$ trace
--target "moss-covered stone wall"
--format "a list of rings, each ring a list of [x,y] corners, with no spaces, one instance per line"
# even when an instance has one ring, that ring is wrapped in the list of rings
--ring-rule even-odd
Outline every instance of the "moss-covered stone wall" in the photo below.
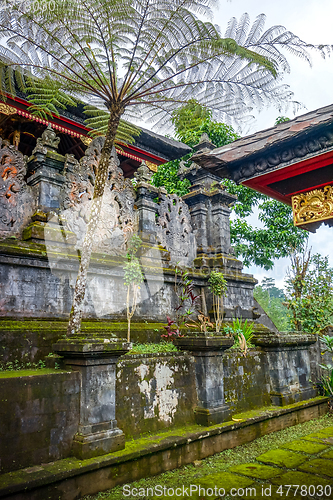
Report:
[[[270,405],[269,386],[266,377],[267,371],[265,365],[266,361],[266,357],[263,352],[250,350],[245,358],[239,351],[228,350],[223,356],[224,374],[224,390],[226,402],[232,410],[245,411],[267,405]]]
[[[189,423],[194,424],[194,416],[193,409],[196,405],[197,401],[193,363],[193,357],[175,352],[172,356],[165,354],[140,356],[136,355],[124,356],[118,364],[117,369],[117,409],[116,416],[119,426],[127,436],[136,435],[140,433],[155,432],[171,426],[179,426]]]
[[[77,430],[79,418],[80,380],[78,372],[64,372],[48,370],[34,371],[0,372],[0,443],[1,473],[52,461],[70,456],[73,436]]]
[[[72,441],[77,429],[79,418],[80,376],[78,372],[43,370],[0,372],[0,441],[1,471],[3,472],[48,462],[70,456]],[[186,354],[177,353],[153,355],[126,355],[121,358],[117,367],[116,394],[116,417],[119,428],[123,430],[127,438],[136,437],[144,433],[156,433],[164,429],[194,424],[194,409],[197,404],[193,357]],[[260,353],[252,352],[245,358],[236,353],[231,352],[224,355],[225,371],[225,392],[227,401],[233,412],[252,409],[269,403],[264,374],[260,368]]]

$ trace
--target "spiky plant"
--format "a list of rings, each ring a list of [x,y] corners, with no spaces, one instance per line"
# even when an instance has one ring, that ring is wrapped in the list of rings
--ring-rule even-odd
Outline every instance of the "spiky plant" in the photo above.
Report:
[[[0,77],[0,86],[3,95],[7,92],[15,95],[14,74],[20,88],[28,93],[34,112],[45,116],[80,99],[102,111],[95,116],[91,108],[90,124],[106,132],[95,182],[92,206],[83,247],[68,330],[69,335],[80,331],[81,313],[94,234],[101,209],[102,197],[108,173],[110,155],[122,117],[143,112],[160,120],[178,106],[187,102],[194,97],[206,106],[235,117],[250,105],[273,99],[281,99],[281,89],[273,81],[279,70],[284,71],[286,63],[278,48],[285,46],[304,56],[309,46],[283,28],[275,28],[261,36],[263,18],[259,18],[248,33],[248,17],[244,17],[237,29],[235,20],[230,23],[226,37],[222,37],[218,26],[202,19],[210,15],[215,0],[54,0],[43,3],[43,9],[35,11],[22,2],[3,3],[0,20],[0,32],[7,42],[0,48],[3,61]],[[275,36],[276,29],[281,33]]]

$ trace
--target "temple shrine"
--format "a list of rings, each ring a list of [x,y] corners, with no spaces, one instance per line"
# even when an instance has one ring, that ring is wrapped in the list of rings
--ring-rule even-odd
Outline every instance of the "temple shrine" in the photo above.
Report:
[[[333,104],[305,114],[276,126],[245,137],[223,147],[210,150],[209,148],[195,156],[195,162],[217,176],[231,179],[238,183],[260,192],[272,198],[292,206],[295,225],[313,232],[323,223],[331,226],[333,222]]]

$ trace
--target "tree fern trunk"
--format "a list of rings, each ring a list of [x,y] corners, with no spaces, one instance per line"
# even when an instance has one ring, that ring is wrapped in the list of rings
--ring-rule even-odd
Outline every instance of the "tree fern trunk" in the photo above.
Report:
[[[97,228],[100,216],[102,205],[103,195],[108,174],[109,164],[111,154],[115,139],[116,134],[121,116],[123,112],[123,108],[118,105],[110,108],[110,115],[107,132],[104,145],[102,149],[95,181],[93,198],[89,220],[87,226],[86,233],[82,248],[79,269],[74,291],[74,295],[67,332],[68,336],[80,332],[81,327],[82,309],[86,288],[87,280],[87,276],[91,255],[95,232]]]

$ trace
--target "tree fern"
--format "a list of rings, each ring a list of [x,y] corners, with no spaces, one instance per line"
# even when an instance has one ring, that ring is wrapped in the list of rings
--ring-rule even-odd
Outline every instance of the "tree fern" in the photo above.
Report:
[[[309,61],[307,50],[316,49],[325,55],[327,48],[310,46],[282,27],[272,27],[263,34],[263,18],[256,19],[254,26],[250,27],[248,15],[244,15],[240,21],[232,20],[228,27],[226,36],[222,38],[220,28],[207,20],[215,1],[211,0],[75,0],[52,0],[53,12],[51,8],[35,12],[26,8],[25,3],[7,3],[0,10],[0,32],[6,43],[0,50],[2,62],[0,74],[0,93],[13,93],[13,73],[19,73],[20,86],[25,86],[25,75],[28,75],[29,98],[33,112],[45,117],[78,99],[108,114],[107,124],[105,114],[91,114],[92,109],[87,107],[90,123],[98,133],[105,133],[105,141],[101,154],[94,188],[93,205],[87,229],[68,332],[73,333],[80,329],[80,320],[93,237],[101,208],[101,201],[108,173],[110,156],[118,130],[124,141],[129,139],[130,127],[119,119],[148,117],[160,123],[169,119],[173,110],[195,98],[222,121],[225,117],[236,118],[247,112],[254,105],[259,107],[272,100],[281,105],[292,98],[290,91],[279,83],[280,74],[288,70],[287,60],[279,49],[286,48]]]

